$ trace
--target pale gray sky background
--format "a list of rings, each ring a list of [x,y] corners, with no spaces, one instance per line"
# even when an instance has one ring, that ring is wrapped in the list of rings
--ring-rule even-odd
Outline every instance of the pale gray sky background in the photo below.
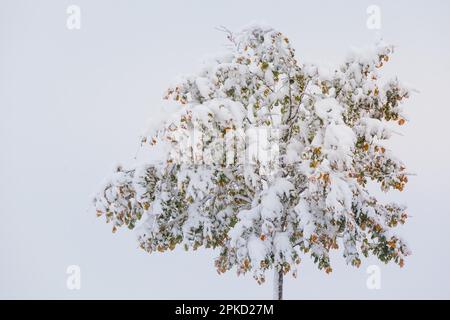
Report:
[[[346,265],[340,256],[333,257],[334,271],[329,276],[318,270],[308,258],[302,260],[298,279],[288,278],[285,282],[285,298],[363,298],[374,299],[407,298],[450,298],[450,148],[449,63],[450,1],[234,1],[187,1],[13,0],[0,0],[0,298],[147,298],[151,299],[178,298],[272,298],[271,278],[261,287],[250,277],[237,277],[234,272],[218,276],[213,265],[214,251],[180,252],[150,255],[139,249],[133,233],[124,229],[113,235],[110,226],[87,210],[90,196],[116,162],[130,163],[137,150],[140,135],[149,119],[161,114],[160,100],[166,87],[179,74],[195,71],[204,56],[224,51],[225,37],[215,27],[223,24],[234,30],[253,21],[265,22],[285,33],[290,38],[300,60],[323,63],[338,63],[352,47],[371,44],[377,32],[366,28],[366,8],[372,3],[380,6],[383,38],[398,48],[385,70],[388,75],[397,75],[420,90],[406,105],[411,120],[394,140],[391,146],[417,176],[412,177],[404,193],[392,192],[383,198],[408,203],[411,219],[400,231],[414,251],[403,269],[381,263],[381,290],[368,290],[366,268],[378,260],[369,259],[358,269]],[[81,7],[81,30],[66,29],[66,8],[72,3]],[[66,267],[78,264],[81,268],[81,290],[67,290]]]

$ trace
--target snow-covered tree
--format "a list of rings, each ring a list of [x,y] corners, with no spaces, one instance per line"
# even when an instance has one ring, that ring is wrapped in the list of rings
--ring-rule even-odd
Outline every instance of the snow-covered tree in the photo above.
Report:
[[[113,231],[122,226],[132,229],[142,220],[138,229],[138,238],[141,248],[149,252],[172,250],[179,245],[188,250],[201,247],[218,249],[215,266],[220,274],[235,267],[238,274],[250,272],[259,283],[265,282],[266,270],[275,269],[275,298],[282,299],[283,275],[290,273],[295,277],[301,259],[309,255],[321,270],[331,273],[330,250],[340,250],[347,263],[359,267],[362,258],[372,254],[384,262],[393,261],[402,267],[409,251],[403,240],[391,230],[399,224],[403,224],[407,217],[404,206],[394,203],[382,203],[368,191],[368,182],[377,183],[384,192],[393,189],[402,191],[407,181],[405,166],[384,144],[393,134],[394,125],[403,125],[406,120],[401,104],[409,95],[408,90],[395,79],[382,84],[377,71],[389,60],[393,47],[383,43],[352,53],[337,69],[326,72],[314,65],[300,63],[287,36],[269,27],[250,26],[237,33],[227,32],[230,48],[227,53],[207,63],[199,73],[185,77],[167,91],[165,98],[179,103],[179,107],[153,135],[143,137],[142,146],[157,156],[128,169],[119,167],[94,199],[97,213],[113,224]]]

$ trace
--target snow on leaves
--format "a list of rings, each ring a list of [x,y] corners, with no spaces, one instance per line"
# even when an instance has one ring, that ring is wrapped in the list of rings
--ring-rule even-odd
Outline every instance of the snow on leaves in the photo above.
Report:
[[[265,271],[272,268],[295,276],[302,257],[310,255],[319,268],[331,273],[330,250],[340,248],[348,264],[359,266],[362,258],[372,254],[385,262],[393,260],[402,267],[409,250],[401,238],[393,233],[393,228],[407,220],[406,208],[395,203],[383,204],[371,195],[366,187],[368,180],[378,183],[382,190],[396,189],[402,191],[407,181],[405,166],[382,143],[392,135],[392,124],[402,125],[407,120],[401,105],[410,93],[395,79],[383,85],[378,78],[378,71],[388,60],[394,48],[383,43],[362,51],[355,51],[336,69],[325,72],[313,65],[303,65],[298,61],[288,38],[270,27],[252,26],[228,36],[232,47],[228,53],[213,60],[197,74],[184,77],[177,85],[168,89],[165,98],[178,102],[181,106],[153,136],[143,137],[144,146],[159,156],[131,169],[118,168],[94,199],[97,213],[113,224],[113,230],[125,225],[132,229],[142,219],[137,234],[141,247],[148,252],[173,250],[178,244],[187,250],[202,247],[220,249],[214,264],[220,274],[235,267],[238,273],[251,272],[259,284],[265,280]],[[256,142],[257,153],[248,152]]]

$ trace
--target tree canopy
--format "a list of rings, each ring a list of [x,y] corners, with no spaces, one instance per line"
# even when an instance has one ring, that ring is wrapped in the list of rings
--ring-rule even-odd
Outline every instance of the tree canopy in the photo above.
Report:
[[[131,168],[118,167],[95,197],[94,201],[97,212],[113,225],[113,230],[123,226],[137,230],[140,247],[148,252],[172,250],[179,245],[187,250],[202,247],[219,249],[215,265],[220,274],[235,267],[238,274],[250,272],[259,283],[265,281],[265,272],[270,268],[296,276],[298,265],[303,257],[310,256],[321,270],[331,273],[330,251],[339,249],[348,264],[359,267],[362,257],[374,255],[384,262],[393,261],[402,267],[409,250],[404,241],[392,231],[407,220],[406,207],[396,203],[383,203],[369,192],[368,182],[377,183],[384,192],[393,189],[402,191],[408,180],[405,166],[385,144],[397,126],[405,123],[406,117],[401,104],[409,95],[409,90],[396,79],[382,83],[378,73],[393,53],[393,47],[382,42],[363,50],[353,52],[335,70],[323,70],[315,65],[303,63],[297,58],[288,37],[270,27],[250,26],[237,33],[227,32],[230,47],[227,53],[207,62],[198,73],[183,77],[178,84],[168,89],[165,98],[176,101],[180,107],[153,135],[142,138],[143,146],[159,156]]]

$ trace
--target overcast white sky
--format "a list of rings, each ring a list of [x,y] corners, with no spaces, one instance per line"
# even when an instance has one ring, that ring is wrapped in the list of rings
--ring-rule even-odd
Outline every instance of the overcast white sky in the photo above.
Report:
[[[195,71],[204,56],[224,51],[225,35],[213,29],[220,24],[235,29],[252,21],[261,21],[276,27],[290,38],[300,60],[323,63],[338,63],[352,47],[371,44],[377,32],[366,27],[367,5],[378,4],[381,10],[381,33],[387,41],[397,46],[397,51],[386,68],[387,73],[415,86],[421,93],[412,97],[406,106],[411,121],[401,129],[404,136],[396,136],[391,146],[417,176],[412,177],[404,193],[392,192],[383,198],[407,203],[412,217],[400,232],[414,250],[404,268],[380,264],[374,259],[366,260],[359,269],[347,266],[339,255],[333,259],[334,271],[329,276],[318,270],[308,258],[303,260],[298,279],[288,278],[285,282],[285,298],[297,299],[310,298],[450,298],[450,221],[449,194],[450,186],[449,63],[450,1],[262,1],[143,1],[70,0],[46,1],[0,0],[0,298],[211,298],[272,298],[271,280],[261,287],[250,277],[237,277],[234,272],[218,276],[213,265],[214,251],[180,252],[150,255],[139,249],[133,233],[124,229],[113,235],[110,227],[88,210],[90,195],[116,162],[130,163],[137,150],[140,135],[149,120],[161,115],[161,97],[166,87],[179,74]],[[66,7],[76,3],[81,9],[81,30],[66,29]],[[381,290],[367,290],[366,267],[377,263],[381,269]],[[81,269],[81,290],[68,290],[66,268],[70,265],[79,265]]]

